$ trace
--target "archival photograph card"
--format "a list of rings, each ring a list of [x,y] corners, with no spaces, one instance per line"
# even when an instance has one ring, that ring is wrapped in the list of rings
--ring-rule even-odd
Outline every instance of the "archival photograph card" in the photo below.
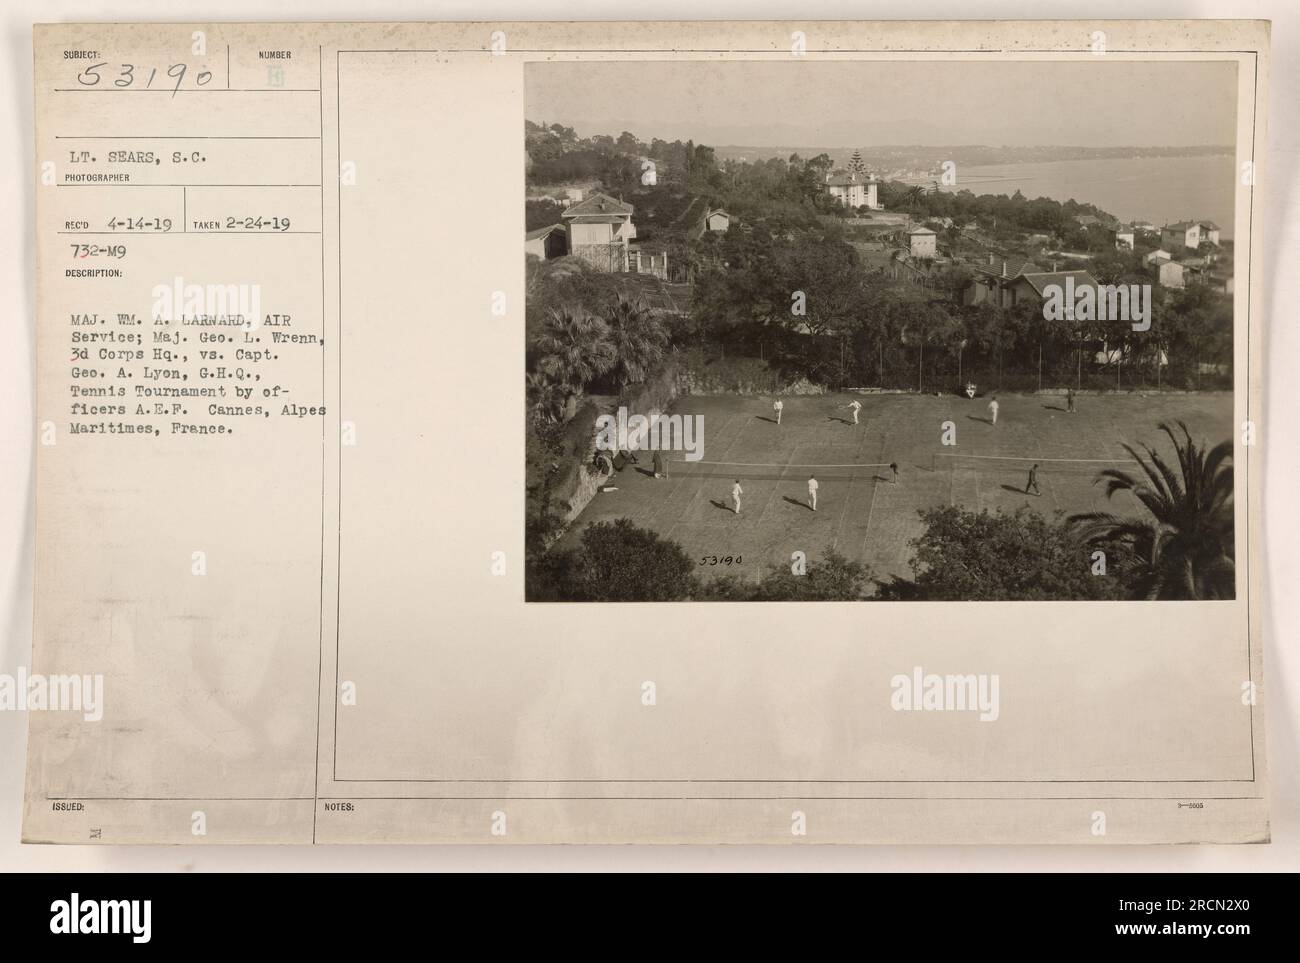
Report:
[[[1269,25],[1244,21],[816,23],[62,24],[36,27],[37,542],[32,672],[0,689],[30,711],[24,839],[52,843],[1267,843],[1259,504],[1265,213],[1255,200],[1266,138]]]

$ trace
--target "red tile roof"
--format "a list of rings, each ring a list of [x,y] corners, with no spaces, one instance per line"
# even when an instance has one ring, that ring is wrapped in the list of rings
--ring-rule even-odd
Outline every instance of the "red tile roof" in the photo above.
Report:
[[[1047,286],[1054,284],[1064,288],[1067,278],[1073,278],[1075,288],[1083,286],[1097,286],[1099,282],[1086,270],[1074,271],[1031,273],[1023,274],[1023,279],[1041,296],[1045,296],[1044,291]]]
[[[571,218],[592,215],[631,215],[634,210],[633,206],[622,202],[602,193],[595,193],[586,199],[569,207],[562,213],[562,217]]]
[[[625,221],[625,216],[613,215],[585,215],[571,216],[567,214],[563,216],[570,217],[571,223],[590,224],[621,224]]]
[[[549,226],[531,231],[526,233],[526,240],[532,240],[544,237],[557,230],[565,230],[564,224],[554,224]]]
[[[869,175],[856,175],[849,173],[839,173],[829,177],[826,182],[828,186],[851,186],[857,184],[867,185],[881,183]]]
[[[1006,259],[996,259],[993,264],[981,264],[971,265],[974,270],[997,277],[1004,277],[1012,279],[1028,273],[1042,273],[1043,269],[1031,261],[1019,258],[1010,258]],[[1007,273],[1003,274],[1003,267],[1005,263]]]

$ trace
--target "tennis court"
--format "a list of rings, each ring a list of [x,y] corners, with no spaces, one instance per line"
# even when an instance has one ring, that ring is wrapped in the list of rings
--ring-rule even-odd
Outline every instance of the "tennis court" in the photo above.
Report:
[[[1195,440],[1216,443],[1231,435],[1232,399],[1228,393],[1153,396],[1081,396],[1073,414],[1054,396],[1003,395],[996,426],[990,423],[987,398],[898,395],[834,395],[785,397],[781,425],[776,425],[770,396],[689,396],[679,399],[671,413],[703,416],[702,460],[687,463],[680,452],[670,453],[667,478],[654,479],[649,452],[610,480],[617,490],[597,494],[564,539],[571,546],[589,523],[623,517],[680,543],[692,557],[741,557],[724,571],[758,578],[773,561],[788,565],[792,551],[804,551],[813,562],[829,547],[871,565],[874,577],[911,576],[909,540],[923,532],[917,509],[953,503],[972,510],[1027,507],[1048,516],[1104,508],[1124,513],[1137,507],[1126,495],[1107,501],[1095,475],[1104,467],[1136,468],[1121,444],[1147,442],[1172,456],[1172,448],[1156,426],[1162,421],[1185,420]],[[818,478],[817,512],[808,507],[808,475]],[[1039,494],[1025,494],[1029,468],[1036,463]],[[731,490],[738,479],[743,491],[740,514],[733,513]],[[941,444],[946,421],[955,428],[956,446]],[[854,399],[863,405],[856,427],[847,404]],[[890,462],[899,465],[895,484]]]

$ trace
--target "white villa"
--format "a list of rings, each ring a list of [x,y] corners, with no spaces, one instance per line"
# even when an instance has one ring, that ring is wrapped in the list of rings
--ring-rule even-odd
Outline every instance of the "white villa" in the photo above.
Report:
[[[1169,250],[1188,249],[1194,250],[1203,242],[1207,241],[1216,246],[1219,245],[1220,228],[1214,222],[1206,221],[1201,222],[1185,221],[1161,227],[1161,246]]]
[[[850,171],[837,174],[827,174],[826,185],[828,193],[842,204],[852,208],[866,207],[872,210],[881,210],[878,198],[879,181],[869,175]]]

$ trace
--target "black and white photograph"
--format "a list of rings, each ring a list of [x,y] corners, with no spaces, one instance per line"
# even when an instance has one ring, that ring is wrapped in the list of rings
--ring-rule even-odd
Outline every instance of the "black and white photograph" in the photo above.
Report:
[[[1080,61],[783,61],[533,63],[525,71],[527,339],[527,590],[530,601],[1210,600],[1236,597],[1233,424],[1235,244],[1237,64],[1096,58]]]

